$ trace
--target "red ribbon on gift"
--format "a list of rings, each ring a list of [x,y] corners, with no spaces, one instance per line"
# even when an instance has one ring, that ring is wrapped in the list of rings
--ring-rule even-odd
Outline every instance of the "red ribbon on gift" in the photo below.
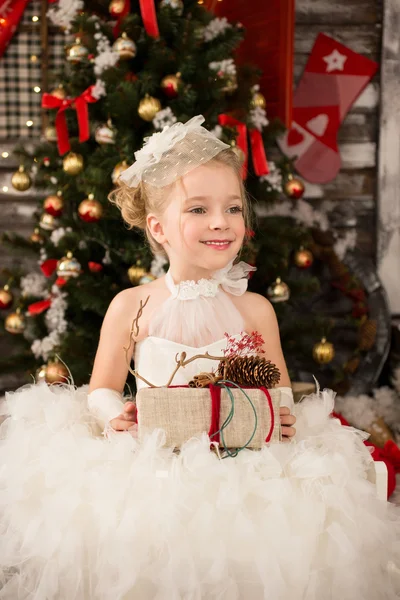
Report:
[[[89,130],[88,103],[93,103],[99,100],[92,95],[93,86],[90,86],[79,96],[75,98],[61,99],[48,93],[44,93],[42,99],[42,107],[48,109],[58,108],[55,121],[55,125],[57,132],[59,154],[62,155],[70,150],[69,136],[68,131],[65,113],[66,110],[74,105],[77,113],[79,132],[79,140],[81,143],[89,140]]]
[[[158,38],[159,36],[159,32],[154,1],[155,0],[139,0],[141,15],[146,33],[151,37]],[[130,0],[125,0],[124,7],[120,14],[118,16],[118,20],[116,26],[114,27],[113,34],[116,39],[119,35],[121,22],[126,15],[130,13]]]
[[[28,310],[30,315],[36,315],[40,314],[46,310],[50,307],[52,302],[50,298],[48,299],[39,301],[29,305]]]
[[[209,388],[211,397],[211,420],[209,432],[208,434],[212,441],[220,444],[220,420],[221,398],[221,391],[222,387],[218,385],[214,385],[210,384]],[[259,389],[265,394],[268,404],[271,416],[271,424],[270,429],[266,437],[265,442],[269,442],[273,433],[275,422],[275,417],[271,397],[268,390],[261,386]],[[223,385],[231,387],[228,383]],[[246,390],[251,388],[242,388]]]
[[[218,116],[218,121],[221,126],[236,129],[237,135],[236,144],[243,152],[245,156],[245,160],[242,169],[242,178],[246,179],[247,175],[248,155],[247,128],[246,124],[227,114],[222,114]],[[260,130],[254,128],[254,129],[249,130],[250,144],[254,169],[257,176],[266,175],[269,173],[269,169],[264,146]]]
[[[40,266],[40,268],[45,276],[49,277],[53,274],[57,267],[58,260],[56,259],[47,259],[47,260],[43,262]]]

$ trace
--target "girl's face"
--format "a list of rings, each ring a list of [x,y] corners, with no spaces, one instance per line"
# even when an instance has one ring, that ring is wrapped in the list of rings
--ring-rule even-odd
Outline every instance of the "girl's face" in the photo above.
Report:
[[[245,225],[243,215],[243,205],[238,178],[232,168],[215,162],[192,170],[173,187],[165,211],[158,219],[153,215],[148,215],[147,220],[151,232],[157,241],[162,244],[169,257],[172,269],[183,276],[201,276],[224,267],[235,258],[241,248],[245,233]]]

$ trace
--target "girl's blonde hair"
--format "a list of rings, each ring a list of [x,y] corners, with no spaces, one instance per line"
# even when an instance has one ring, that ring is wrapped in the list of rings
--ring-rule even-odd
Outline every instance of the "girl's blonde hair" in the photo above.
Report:
[[[169,193],[176,184],[176,181],[169,185],[162,188],[158,188],[145,183],[142,180],[136,188],[129,187],[125,182],[121,182],[119,186],[110,192],[108,196],[109,201],[117,206],[120,210],[123,218],[129,229],[137,228],[143,231],[146,236],[151,249],[154,255],[165,255],[165,251],[161,245],[153,238],[147,226],[146,218],[149,213],[153,213],[158,216],[162,214],[169,197]],[[242,160],[232,149],[228,148],[223,150],[205,164],[210,165],[224,165],[233,169],[238,178],[243,206],[243,215],[247,232],[250,228],[250,206],[248,197],[242,179]]]

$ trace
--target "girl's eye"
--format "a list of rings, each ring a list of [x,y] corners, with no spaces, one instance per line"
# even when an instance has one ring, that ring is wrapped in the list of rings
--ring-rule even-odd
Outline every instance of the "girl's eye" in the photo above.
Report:
[[[205,209],[202,207],[198,207],[190,210],[189,212],[195,214],[203,214],[205,213]]]
[[[234,206],[229,209],[229,211],[233,214],[242,213],[243,211],[243,209],[239,206]]]

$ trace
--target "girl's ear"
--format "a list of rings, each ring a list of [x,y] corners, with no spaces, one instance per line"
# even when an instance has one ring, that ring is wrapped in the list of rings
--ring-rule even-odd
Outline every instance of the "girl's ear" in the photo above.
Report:
[[[161,244],[165,243],[167,240],[163,230],[163,227],[156,215],[149,213],[146,218],[146,224],[149,231],[152,236],[157,243]]]

